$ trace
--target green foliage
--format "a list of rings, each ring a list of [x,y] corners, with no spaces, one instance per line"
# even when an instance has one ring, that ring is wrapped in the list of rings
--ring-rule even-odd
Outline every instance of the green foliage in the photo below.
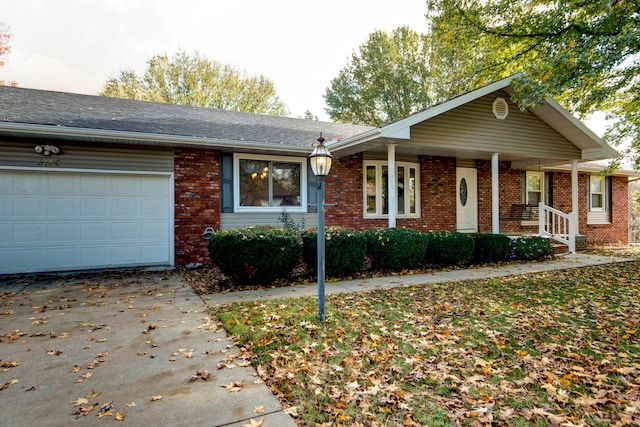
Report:
[[[527,76],[515,81],[512,99],[524,109],[539,105],[546,97],[553,97],[575,113],[581,115],[605,110],[614,121],[604,137],[613,144],[631,142],[633,147],[629,155],[638,159],[640,146],[640,26],[638,1],[612,1],[602,0],[586,2],[565,1],[540,3],[527,0],[428,0],[427,4],[433,60],[440,62],[450,84],[473,89],[496,79],[522,71]]]
[[[361,270],[363,266],[367,247],[367,242],[364,233],[347,227],[327,227],[325,230],[325,271],[326,275],[333,277],[352,274]],[[301,233],[303,241],[303,259],[313,274],[317,274],[317,229],[307,229]]]
[[[519,237],[511,240],[509,251],[509,258],[515,260],[540,260],[545,258],[555,256],[549,239],[544,238],[537,236],[526,236],[524,237]]]
[[[350,62],[331,82],[331,86],[325,90],[326,111],[333,121],[358,123],[377,126],[406,116],[433,103],[430,81],[431,71],[428,66],[428,56],[429,46],[424,37],[407,27],[401,27],[388,34],[380,30],[370,34],[368,41],[360,46],[358,53],[353,53]]]
[[[474,244],[474,250],[473,257],[474,261],[483,263],[488,262],[498,262],[508,259],[511,240],[508,236],[500,234],[485,233],[473,234]]]
[[[441,231],[428,233],[429,243],[428,251],[426,255],[427,261],[437,264],[451,265],[460,264],[468,261],[472,258],[474,251],[474,239],[469,235],[457,232]]]
[[[284,228],[291,230],[301,230],[305,228],[305,223],[303,218],[300,223],[296,222],[291,215],[287,211],[283,211],[278,218],[278,222],[281,223]]]
[[[210,237],[208,245],[209,255],[212,262],[218,266],[223,273],[239,283],[259,283],[268,284],[279,278],[287,277],[296,265],[302,254],[302,240],[299,233],[293,230],[268,226],[253,226],[244,228],[218,231]]]
[[[284,116],[288,115],[288,109],[277,95],[274,84],[264,76],[251,76],[229,65],[223,64],[200,55],[197,51],[192,56],[181,50],[171,60],[166,54],[154,56],[147,61],[147,69],[141,77],[130,71],[121,71],[117,78],[109,78],[99,95],[114,97],[228,110]]]
[[[429,239],[427,234],[417,230],[408,228],[373,228],[365,232],[367,243],[367,252],[372,258],[372,265],[374,269],[383,270],[393,270],[397,271],[414,268],[420,265],[424,260],[429,244]]]

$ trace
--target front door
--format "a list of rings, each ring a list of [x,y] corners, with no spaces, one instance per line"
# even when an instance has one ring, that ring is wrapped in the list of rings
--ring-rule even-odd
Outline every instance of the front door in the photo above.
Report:
[[[456,178],[457,184],[456,188],[457,208],[457,230],[461,232],[478,232],[477,213],[477,170],[474,168],[456,168]]]

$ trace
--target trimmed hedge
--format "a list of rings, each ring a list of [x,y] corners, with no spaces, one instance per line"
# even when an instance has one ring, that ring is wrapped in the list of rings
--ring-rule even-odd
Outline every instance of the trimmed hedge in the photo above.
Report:
[[[329,276],[336,277],[343,275],[349,275],[360,271],[363,267],[367,246],[367,242],[364,233],[347,227],[326,227],[325,232],[325,274]],[[309,269],[312,274],[317,274],[317,229],[308,229],[301,232],[303,243],[303,258]]]
[[[474,251],[474,239],[469,235],[458,232],[439,231],[437,232],[428,232],[429,244],[427,255],[427,261],[437,264],[450,265],[460,264],[468,261],[472,258]]]
[[[426,233],[414,229],[406,228],[374,228],[364,232],[367,242],[367,252],[372,258],[372,265],[374,269],[385,270],[394,270],[398,271],[417,267],[423,262],[429,246],[429,239]]]
[[[508,259],[511,241],[511,238],[503,234],[482,233],[471,235],[474,240],[475,245],[474,247],[473,260],[480,263],[496,262],[503,261]]]
[[[287,277],[297,264],[302,254],[302,240],[299,233],[294,230],[269,226],[253,226],[243,228],[219,231],[211,235],[208,242],[208,249],[210,258],[220,269],[223,273],[239,283],[258,283],[269,284],[277,279]]]

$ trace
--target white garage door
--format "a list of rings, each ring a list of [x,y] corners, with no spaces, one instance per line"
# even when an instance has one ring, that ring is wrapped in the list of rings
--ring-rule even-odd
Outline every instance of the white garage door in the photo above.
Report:
[[[120,174],[11,171],[0,171],[0,274],[147,265],[170,264],[172,216],[171,201],[171,180],[169,175],[140,175]]]

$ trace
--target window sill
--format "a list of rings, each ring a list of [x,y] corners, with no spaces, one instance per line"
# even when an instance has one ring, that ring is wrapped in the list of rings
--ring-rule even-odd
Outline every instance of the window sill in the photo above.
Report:
[[[381,219],[386,220],[390,219],[388,215],[364,215],[363,219],[370,219],[379,220]],[[417,215],[405,216],[407,215],[400,216],[396,216],[396,219],[419,219],[420,215],[415,214]]]

